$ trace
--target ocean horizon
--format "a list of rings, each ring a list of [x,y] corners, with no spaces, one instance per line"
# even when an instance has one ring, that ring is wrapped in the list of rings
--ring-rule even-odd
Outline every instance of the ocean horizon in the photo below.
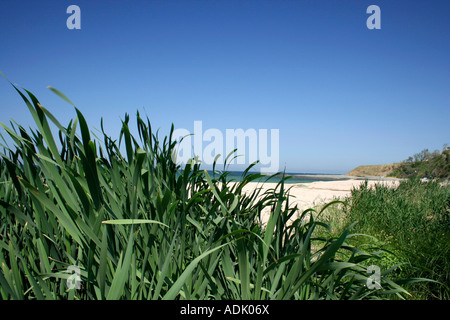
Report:
[[[290,177],[284,181],[286,184],[309,183],[319,181],[330,181],[341,180],[346,175],[342,174],[316,173],[289,172],[288,172],[286,172],[285,175]],[[271,177],[270,173],[265,175],[266,176],[253,180],[256,182],[261,182],[276,183],[280,182],[283,174]],[[225,171],[228,172],[228,181],[232,181],[239,182],[243,180],[244,171],[237,171]],[[217,169],[215,174],[212,170],[206,170],[211,177],[217,177],[223,172]],[[248,174],[260,174],[260,171],[249,171]]]

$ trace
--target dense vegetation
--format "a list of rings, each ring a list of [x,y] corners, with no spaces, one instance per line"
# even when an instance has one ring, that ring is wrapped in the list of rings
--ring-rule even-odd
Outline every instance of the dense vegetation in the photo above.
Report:
[[[176,144],[169,135],[162,140],[152,132],[150,122],[137,115],[138,138],[130,133],[128,115],[123,122],[119,142],[108,136],[102,128],[102,141],[92,140],[88,125],[82,113],[75,107],[77,118],[64,127],[29,91],[22,92],[15,87],[34,118],[37,128],[28,130],[17,124],[3,125],[14,146],[4,146],[0,163],[0,299],[329,299],[376,299],[407,296],[406,292],[389,272],[383,272],[380,291],[368,288],[367,260],[378,257],[381,253],[365,251],[364,242],[357,246],[347,244],[352,237],[350,228],[329,237],[314,238],[314,231],[329,226],[315,220],[316,212],[311,209],[299,214],[292,224],[287,225],[287,221],[298,214],[296,208],[290,208],[288,194],[283,180],[273,189],[263,194],[257,189],[251,194],[244,194],[241,188],[262,175],[245,173],[241,182],[229,185],[226,171],[212,178],[196,162],[182,168],[171,160]],[[266,225],[261,224],[261,211],[268,205],[271,209],[271,217]],[[57,127],[59,142],[52,133],[50,123]],[[81,286],[78,290],[70,287],[81,279]],[[73,272],[73,267],[80,268],[80,279]],[[62,93],[52,89],[56,94],[71,103]],[[125,144],[125,155],[120,152],[121,142]]]
[[[398,263],[402,265],[394,271],[398,276],[406,278],[417,278],[424,277],[435,281],[416,283],[408,288],[414,299],[450,299],[450,187],[431,181],[424,182],[417,178],[401,181],[397,188],[379,184],[374,188],[369,188],[367,182],[363,183],[357,188],[353,189],[348,201],[350,205],[347,210],[335,209],[325,215],[325,221],[336,230],[342,230],[352,223],[356,223],[354,230],[374,237],[373,244],[381,245],[386,250],[383,261],[376,262],[383,271]],[[353,238],[354,244],[367,239]]]
[[[442,151],[436,150],[431,153],[427,148],[419,153],[418,153],[404,161],[388,175],[392,177],[407,178],[415,177],[441,180],[450,179],[450,149],[445,145]]]

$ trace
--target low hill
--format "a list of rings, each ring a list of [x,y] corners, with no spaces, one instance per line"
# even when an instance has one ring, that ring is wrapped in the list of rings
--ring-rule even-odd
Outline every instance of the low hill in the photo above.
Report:
[[[377,177],[408,178],[415,177],[442,180],[450,180],[450,148],[445,145],[442,151],[436,150],[434,152],[430,152],[426,149],[405,160],[401,163],[397,163],[378,165],[363,165],[356,168],[347,173],[346,176],[363,177],[370,176]]]
[[[393,172],[396,169],[401,166],[401,163],[391,163],[393,164],[373,165],[362,165],[352,170],[345,175],[349,176],[353,176],[357,177],[370,176],[382,177],[387,176]]]

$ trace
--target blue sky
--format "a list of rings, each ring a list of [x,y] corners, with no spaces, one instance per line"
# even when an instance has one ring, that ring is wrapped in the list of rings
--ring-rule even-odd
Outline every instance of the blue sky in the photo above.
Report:
[[[65,124],[75,115],[74,109],[46,88],[50,85],[64,92],[84,114],[91,126],[99,128],[102,116],[107,132],[118,138],[121,121],[127,112],[133,118],[137,110],[148,115],[153,127],[166,134],[172,123],[177,127],[193,130],[194,121],[202,120],[204,130],[209,128],[280,129],[280,166],[290,172],[345,173],[359,165],[380,164],[401,161],[424,149],[442,149],[443,143],[450,143],[450,25],[449,20],[450,4],[449,0],[413,1],[347,0],[343,1],[259,0],[187,1],[91,1],[78,0],[32,1],[2,0],[0,4],[0,70],[14,83],[34,93],[42,103]],[[7,124],[11,118],[26,127],[33,123],[25,105],[7,81],[0,79],[0,121]],[[68,30],[66,8],[73,3],[81,8],[81,30]],[[368,30],[366,8],[373,3],[381,8],[381,30]]]

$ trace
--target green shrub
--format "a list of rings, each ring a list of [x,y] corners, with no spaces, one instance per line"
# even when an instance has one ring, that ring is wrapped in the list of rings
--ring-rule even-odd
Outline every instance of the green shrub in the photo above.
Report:
[[[351,205],[347,218],[347,224],[357,221],[356,230],[373,236],[382,241],[385,247],[394,252],[396,257],[390,256],[393,260],[407,263],[400,268],[401,276],[409,278],[427,278],[441,282],[438,284],[431,281],[413,285],[415,297],[423,299],[450,299],[449,283],[450,269],[449,251],[450,247],[450,221],[449,217],[450,195],[450,188],[433,181],[423,182],[417,178],[413,178],[406,181],[401,181],[397,189],[378,184],[375,188],[369,188],[367,182],[352,190],[350,201]]]
[[[450,177],[450,149],[445,145],[441,153],[437,150],[431,153],[426,149],[421,152],[406,160],[402,163],[389,174],[389,176],[401,178],[423,178],[434,179],[439,181],[448,180]]]

